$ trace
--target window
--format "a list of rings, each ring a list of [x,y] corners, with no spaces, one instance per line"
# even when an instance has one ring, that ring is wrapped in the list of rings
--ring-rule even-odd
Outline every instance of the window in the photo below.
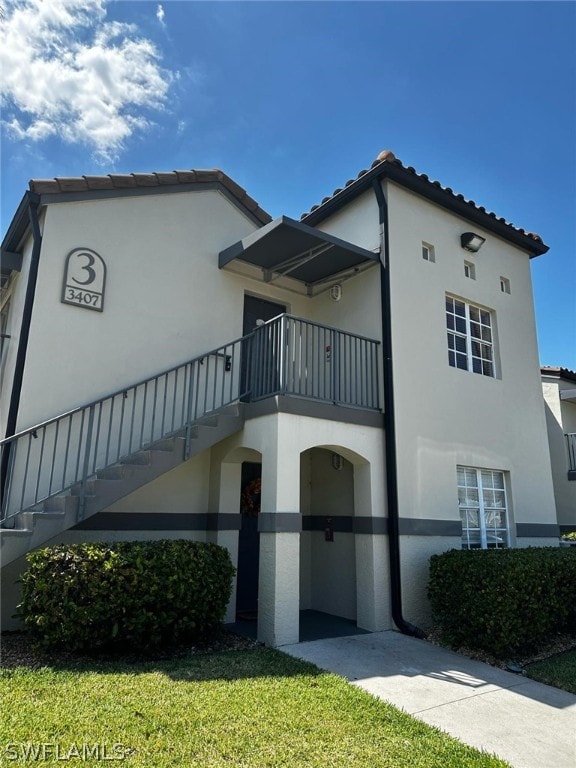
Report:
[[[507,503],[503,472],[459,466],[457,466],[459,507],[462,523],[462,546],[467,549],[506,548],[508,543]]]
[[[510,280],[504,277],[500,277],[500,287],[501,291],[505,293],[510,294]]]
[[[434,247],[428,243],[422,242],[422,258],[427,261],[431,262],[435,262],[435,256]]]
[[[494,366],[492,326],[491,312],[452,297],[446,296],[446,316],[449,362],[450,366],[492,377],[495,377]]]
[[[474,280],[476,279],[475,266],[472,262],[464,261],[464,273],[466,277]]]

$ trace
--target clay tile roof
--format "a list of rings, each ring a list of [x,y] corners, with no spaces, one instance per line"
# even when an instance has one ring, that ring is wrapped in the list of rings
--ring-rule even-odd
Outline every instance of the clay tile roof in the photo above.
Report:
[[[391,150],[383,150],[371,165],[370,171],[364,170],[360,171],[355,179],[348,180],[344,186],[337,189],[330,195],[323,198],[320,204],[312,206],[310,211],[303,213],[300,218],[313,225],[323,219],[338,203],[338,196],[342,194],[342,201],[349,198],[350,194],[354,194],[355,188],[359,191],[364,190],[367,181],[386,175],[401,184],[404,183],[408,186],[412,177],[419,182],[418,189],[422,194],[426,194],[426,188],[434,191],[437,200],[439,190],[447,200],[461,201],[471,211],[477,212],[497,221],[518,235],[528,238],[543,246],[537,252],[545,252],[547,248],[539,235],[515,226],[471,200],[467,200],[462,194],[456,194],[450,187],[445,187],[438,181],[433,181],[425,174],[418,174],[412,166],[404,166]],[[327,204],[331,205],[324,212],[322,208]],[[369,174],[368,180],[362,178]],[[313,220],[308,222],[310,216]],[[466,216],[465,211],[461,213]]]
[[[153,174],[157,177],[158,184],[163,185],[169,185],[178,183],[178,176],[176,172],[169,172],[157,173]]]
[[[156,174],[150,173],[136,173],[132,175],[136,182],[137,186],[158,186],[158,180]]]
[[[177,170],[173,173],[175,173],[178,179],[178,183],[191,183],[196,181],[196,172],[193,170]]]
[[[185,184],[219,183],[246,209],[250,211],[261,223],[265,224],[272,220],[270,215],[239,185],[223,172],[218,169],[192,170],[176,170],[169,172],[136,173],[128,174],[113,174],[92,176],[88,175],[77,177],[59,177],[52,179],[34,179],[29,182],[30,191],[38,194],[53,195],[68,193],[85,192],[174,186]]]
[[[112,179],[108,176],[84,176],[88,189],[92,190],[109,189],[113,189]]]

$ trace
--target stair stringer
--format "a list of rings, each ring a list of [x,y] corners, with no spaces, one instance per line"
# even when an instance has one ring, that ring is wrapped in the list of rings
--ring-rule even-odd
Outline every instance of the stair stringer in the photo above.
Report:
[[[100,470],[88,480],[83,505],[81,498],[81,489],[79,484],[73,486],[67,492],[53,495],[32,509],[23,510],[14,517],[14,528],[0,529],[0,566],[5,566],[86,519],[105,509],[126,496],[242,429],[244,422],[243,404],[239,403],[206,416],[197,422],[191,429],[189,447],[186,452],[186,438],[183,430],[156,442],[152,445]]]

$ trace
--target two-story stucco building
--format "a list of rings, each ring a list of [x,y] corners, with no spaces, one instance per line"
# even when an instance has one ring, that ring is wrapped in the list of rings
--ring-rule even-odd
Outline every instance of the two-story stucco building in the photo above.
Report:
[[[504,221],[383,152],[375,162],[297,221],[283,216],[273,221],[245,191],[219,170],[33,180],[3,241],[3,344],[2,406],[4,494],[2,542],[4,626],[17,600],[13,584],[29,549],[48,543],[86,540],[182,537],[222,543],[239,569],[227,617],[253,612],[261,640],[276,645],[298,641],[300,610],[312,609],[348,619],[370,632],[398,626],[413,633],[429,622],[426,588],[429,555],[454,547],[497,547],[557,544],[558,531],[539,371],[529,260],[548,251],[541,239]]]

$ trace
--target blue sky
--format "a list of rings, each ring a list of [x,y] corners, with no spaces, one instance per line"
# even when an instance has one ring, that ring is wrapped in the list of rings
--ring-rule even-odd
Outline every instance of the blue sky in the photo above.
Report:
[[[190,168],[222,168],[274,216],[285,214],[296,218],[370,164],[381,149],[392,149],[399,159],[522,228],[540,233],[551,252],[532,261],[541,363],[576,368],[576,3],[570,2],[146,2],[90,0],[25,0],[4,3],[6,14],[0,35],[3,99],[1,153],[1,228],[4,233],[30,178]]]

